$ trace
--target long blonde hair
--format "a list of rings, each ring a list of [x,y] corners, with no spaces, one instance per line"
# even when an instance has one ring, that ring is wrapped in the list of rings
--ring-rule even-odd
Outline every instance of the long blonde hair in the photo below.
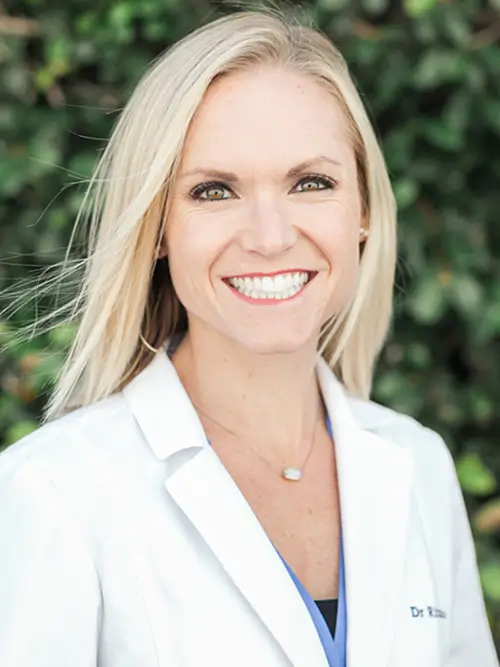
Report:
[[[350,305],[323,328],[319,350],[351,393],[364,398],[370,394],[374,363],[384,341],[390,324],[396,252],[394,200],[384,160],[369,120],[340,52],[320,33],[276,11],[242,11],[213,21],[187,36],[158,58],[140,81],[118,121],[92,179],[77,222],[84,218],[90,223],[89,244],[83,281],[71,315],[78,323],[77,332],[45,412],[48,420],[76,407],[91,404],[122,388],[148,363],[166,338],[187,328],[186,314],[173,291],[167,259],[156,259],[169,209],[169,198],[189,124],[214,78],[262,63],[291,68],[314,79],[335,95],[348,118],[357,162],[360,191],[369,223],[370,235],[363,250],[357,291]]]

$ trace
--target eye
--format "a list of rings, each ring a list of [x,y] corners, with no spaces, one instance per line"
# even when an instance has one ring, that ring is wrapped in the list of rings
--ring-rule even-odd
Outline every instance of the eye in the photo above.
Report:
[[[227,199],[232,196],[232,192],[228,186],[221,182],[213,181],[215,182],[207,182],[197,185],[190,193],[190,198],[200,201],[219,201]]]
[[[335,180],[328,177],[315,174],[309,175],[301,179],[293,189],[299,192],[308,192],[329,189],[334,189],[337,184]]]

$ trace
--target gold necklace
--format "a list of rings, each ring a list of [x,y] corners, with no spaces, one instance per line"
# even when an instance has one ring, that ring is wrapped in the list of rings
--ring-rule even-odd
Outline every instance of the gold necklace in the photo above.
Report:
[[[310,447],[305,459],[300,469],[292,466],[288,466],[281,469],[281,474],[284,479],[288,481],[300,481],[303,476],[303,472],[311,454],[313,450],[316,440],[316,436],[318,424],[318,419],[316,416],[316,420],[311,443]]]
[[[302,479],[305,467],[313,450],[316,439],[316,435],[318,424],[318,416],[315,422],[311,445],[304,461],[301,467],[299,468],[292,466],[286,466],[281,469],[280,474],[282,478],[288,481],[298,482]],[[234,436],[239,440],[238,436],[222,425],[212,419],[197,408],[196,409],[208,419],[220,427],[227,432]],[[247,445],[247,447],[271,468],[275,472],[274,466],[263,456],[257,451]]]

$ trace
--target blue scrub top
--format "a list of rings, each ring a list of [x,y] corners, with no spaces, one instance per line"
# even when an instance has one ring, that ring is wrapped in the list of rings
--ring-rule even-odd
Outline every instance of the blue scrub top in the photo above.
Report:
[[[335,631],[335,637],[333,638],[329,628],[322,614],[317,605],[293,571],[280,554],[280,557],[297,588],[308,610],[315,625],[328,661],[329,667],[346,667],[347,614],[346,609],[344,564],[342,540],[341,538],[340,551],[339,594],[336,626]]]
[[[345,582],[344,559],[342,535],[341,533],[340,548],[339,593],[336,625],[335,630],[335,637],[333,638],[329,628],[323,616],[316,603],[287,563],[279,553],[279,555],[297,588],[307,608],[316,627],[319,637],[321,641],[330,667],[346,667],[347,616],[345,593]],[[328,418],[328,428],[331,436],[332,434],[331,424]]]

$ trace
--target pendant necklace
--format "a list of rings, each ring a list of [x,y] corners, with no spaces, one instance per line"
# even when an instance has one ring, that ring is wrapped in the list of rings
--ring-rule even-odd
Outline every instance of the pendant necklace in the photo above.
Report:
[[[281,474],[284,479],[288,481],[300,481],[303,475],[303,471],[311,453],[313,448],[314,442],[314,438],[309,452],[301,468],[289,467],[285,467],[281,469]]]
[[[315,427],[313,432],[312,441],[307,455],[300,468],[292,466],[286,466],[282,468],[280,474],[283,479],[292,482],[297,482],[302,479],[305,467],[313,450],[316,439],[316,435],[318,423],[318,419],[316,419]],[[276,471],[273,465],[263,456],[253,448],[249,447],[263,462],[275,472]]]
[[[316,439],[316,435],[318,424],[318,415],[316,418],[311,444],[308,452],[303,462],[301,467],[289,466],[285,466],[280,470],[280,475],[284,480],[292,482],[297,482],[301,480],[303,476],[305,467],[313,450]],[[246,446],[275,472],[277,471],[274,466],[263,456],[257,451],[248,445]],[[209,416],[204,413],[196,406],[195,406],[198,412],[203,415],[211,421],[213,421]],[[225,430],[233,435],[236,435],[217,422],[213,422]]]

